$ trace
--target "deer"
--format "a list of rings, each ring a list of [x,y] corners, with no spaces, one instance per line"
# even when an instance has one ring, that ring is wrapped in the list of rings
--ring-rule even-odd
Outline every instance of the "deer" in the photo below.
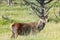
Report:
[[[30,31],[35,32],[35,30],[38,30],[39,32],[45,27],[46,21],[46,17],[41,17],[39,21],[38,22],[26,23],[21,23],[17,22],[12,24],[11,27],[12,34],[11,38],[17,38],[19,34],[29,33],[32,32]]]

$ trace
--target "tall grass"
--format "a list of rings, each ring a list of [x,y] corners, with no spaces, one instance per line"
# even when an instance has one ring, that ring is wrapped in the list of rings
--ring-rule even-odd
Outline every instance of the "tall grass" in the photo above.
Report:
[[[16,22],[26,23],[29,22],[37,22],[39,19],[37,15],[34,13],[36,12],[34,12],[27,6],[26,5],[21,7],[22,6],[10,6],[6,5],[6,2],[5,4],[1,4],[0,7],[0,40],[60,40],[60,14],[59,16],[60,12],[59,14],[60,8],[59,4],[60,6],[59,2],[57,5],[56,3],[56,6],[50,9],[48,13],[49,13],[48,17],[49,15],[48,19],[49,17],[49,21],[50,22],[46,23],[46,25],[42,31],[34,35],[30,34],[32,35],[22,36],[20,34],[20,37],[19,35],[17,39],[11,39],[10,37],[12,33],[11,32],[10,27],[11,23]],[[11,20],[6,20],[1,17],[2,15],[5,16],[6,16]],[[57,15],[58,19],[56,17]],[[57,6],[58,4],[58,8]],[[57,24],[57,22],[58,22],[58,23]]]

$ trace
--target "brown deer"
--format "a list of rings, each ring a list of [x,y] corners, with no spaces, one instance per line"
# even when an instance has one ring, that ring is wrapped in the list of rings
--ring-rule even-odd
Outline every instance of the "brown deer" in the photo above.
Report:
[[[45,17],[41,17],[41,20],[40,18],[39,22],[27,23],[14,23],[11,25],[12,35],[11,37],[13,38],[17,38],[19,34],[21,34],[30,33],[32,29],[32,31],[36,31],[35,30],[41,31],[44,27],[46,22],[46,18]]]

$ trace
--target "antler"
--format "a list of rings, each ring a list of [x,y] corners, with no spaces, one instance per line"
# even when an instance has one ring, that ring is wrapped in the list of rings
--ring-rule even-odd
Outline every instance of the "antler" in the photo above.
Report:
[[[48,0],[50,1],[45,1],[44,5],[45,4],[47,4],[51,2],[52,1],[54,0]]]

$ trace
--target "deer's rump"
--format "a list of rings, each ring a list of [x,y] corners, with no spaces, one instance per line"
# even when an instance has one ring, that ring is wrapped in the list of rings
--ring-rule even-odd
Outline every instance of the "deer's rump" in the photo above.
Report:
[[[12,25],[11,29],[12,27],[12,32],[15,32],[13,33],[17,32],[19,34],[30,33],[31,29],[35,27],[35,23],[16,23],[12,24]]]

